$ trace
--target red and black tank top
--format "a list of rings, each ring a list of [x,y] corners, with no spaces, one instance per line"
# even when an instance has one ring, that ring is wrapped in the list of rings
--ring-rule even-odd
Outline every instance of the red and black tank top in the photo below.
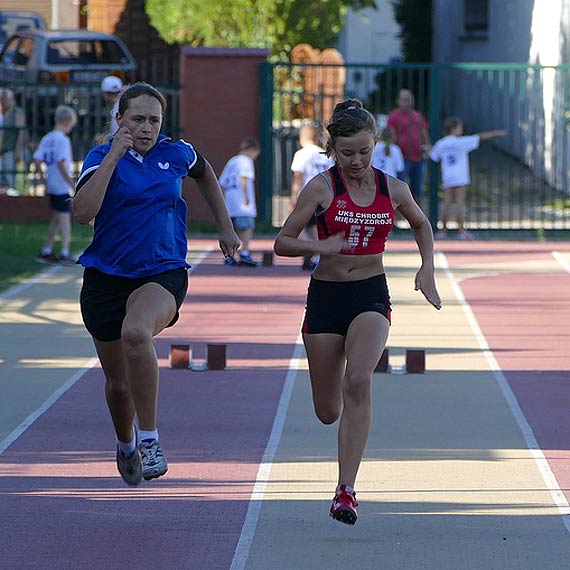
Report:
[[[386,238],[394,226],[395,214],[390,198],[386,174],[376,168],[372,168],[375,174],[376,186],[376,192],[373,202],[368,206],[358,206],[351,198],[341,172],[336,164],[327,171],[322,173],[333,192],[333,199],[329,207],[316,213],[316,220],[319,239],[325,239],[329,236],[343,232],[351,248],[340,252],[342,254],[354,255],[377,254],[385,251]],[[332,182],[332,187],[329,182],[329,175]]]

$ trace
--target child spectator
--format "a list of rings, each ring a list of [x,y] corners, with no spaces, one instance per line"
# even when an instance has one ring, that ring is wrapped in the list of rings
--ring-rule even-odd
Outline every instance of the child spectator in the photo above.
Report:
[[[400,147],[393,142],[393,131],[391,127],[385,127],[381,133],[380,140],[375,146],[372,157],[372,166],[396,178],[404,171],[404,159]]]
[[[334,160],[326,155],[326,150],[319,145],[319,132],[317,128],[314,124],[307,123],[302,125],[299,130],[299,143],[301,148],[295,152],[291,166],[292,174],[291,201],[293,209],[297,202],[299,194],[309,181],[318,174],[327,170],[334,165]],[[315,217],[312,217],[306,227],[304,233],[308,239],[318,240]],[[319,256],[306,255],[303,260],[302,269],[311,271],[315,269],[319,259]]]
[[[260,155],[260,148],[258,143],[255,139],[249,138],[241,142],[239,154],[231,158],[225,166],[219,179],[219,183],[223,190],[227,208],[233,223],[234,229],[241,241],[241,248],[239,253],[239,264],[244,266],[257,267],[258,263],[251,258],[249,245],[253,235],[257,213],[254,184],[255,176],[254,160]],[[225,265],[237,265],[238,263],[232,256],[226,256]]]
[[[449,207],[454,195],[455,199],[458,230],[457,238],[462,239],[472,239],[472,234],[464,229],[465,213],[465,201],[467,189],[470,182],[470,177],[468,153],[478,148],[480,141],[505,136],[506,130],[498,130],[483,132],[469,136],[463,136],[463,122],[457,117],[448,117],[444,124],[444,137],[435,143],[429,154],[431,159],[437,162],[441,162],[442,182],[444,197],[441,213],[441,229],[435,236],[444,240],[447,236],[447,227]]]
[[[43,177],[42,162],[46,164],[46,192],[49,197],[52,216],[48,229],[47,237],[41,250],[36,259],[43,263],[54,263],[73,264],[77,261],[70,255],[71,225],[71,217],[70,198],[73,194],[74,182],[72,175],[72,152],[71,141],[68,135],[77,122],[77,115],[73,108],[61,104],[55,111],[54,123],[54,129],[42,138],[33,157],[37,172]],[[55,239],[58,232],[61,240],[61,251],[59,256],[54,254],[53,249]]]

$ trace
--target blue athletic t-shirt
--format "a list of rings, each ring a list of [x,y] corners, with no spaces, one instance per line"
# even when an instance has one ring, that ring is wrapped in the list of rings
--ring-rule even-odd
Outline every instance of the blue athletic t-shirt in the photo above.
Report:
[[[202,177],[204,170],[204,161],[191,144],[181,140],[174,143],[167,137],[160,135],[156,145],[144,156],[133,150],[128,151],[118,162],[112,175],[100,210],[94,219],[94,235],[91,243],[79,258],[79,262],[86,268],[94,268],[108,274],[133,278],[144,277],[177,268],[189,268],[186,261],[187,249],[186,229],[187,205],[182,196],[182,181],[185,176]],[[91,149],[84,162],[82,172],[76,187],[77,193],[101,164],[111,147],[111,142]]]

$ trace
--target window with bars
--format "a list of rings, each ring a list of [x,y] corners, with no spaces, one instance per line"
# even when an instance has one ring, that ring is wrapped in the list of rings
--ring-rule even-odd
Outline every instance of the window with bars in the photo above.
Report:
[[[485,35],[488,33],[489,25],[489,4],[488,0],[464,0],[464,33],[467,35]]]

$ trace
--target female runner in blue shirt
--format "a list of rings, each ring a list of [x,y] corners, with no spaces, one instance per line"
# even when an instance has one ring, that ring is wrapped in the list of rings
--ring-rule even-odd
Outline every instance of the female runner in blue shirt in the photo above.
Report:
[[[109,143],[93,148],[86,157],[73,201],[73,214],[78,222],[84,224],[94,221],[94,234],[92,242],[78,260],[85,268],[80,301],[84,323],[92,337],[106,378],[105,393],[117,437],[117,467],[125,482],[131,485],[161,476],[167,471],[167,461],[158,443],[157,412],[159,372],[153,337],[176,322],[188,286],[186,224],[187,206],[182,196],[182,179],[187,176],[194,178],[213,213],[219,228],[219,243],[224,256],[233,256],[240,243],[233,229],[217,179],[210,164],[188,143],[182,140],[174,142],[160,133],[166,102],[162,94],[150,84],[138,83],[126,89],[120,99],[117,116],[119,129]],[[136,415],[139,427],[138,434],[134,424]]]
[[[338,443],[339,479],[330,511],[332,518],[347,524],[354,524],[357,519],[354,485],[369,433],[371,420],[371,378],[388,338],[391,306],[383,265],[383,254],[386,238],[394,223],[396,209],[408,220],[419,248],[422,264],[415,278],[415,286],[437,310],[442,306],[434,279],[433,236],[429,222],[413,198],[406,184],[370,166],[376,140],[376,125],[373,117],[358,100],[347,100],[337,105],[327,129],[329,133],[328,152],[334,156],[336,165],[309,181],[275,241],[274,249],[277,254],[287,256],[320,255],[320,261],[311,279],[308,292],[303,337],[308,359],[314,406],[318,417],[324,424],[332,424],[340,417]],[[310,241],[299,239],[302,230],[314,215],[316,219],[319,239]]]

